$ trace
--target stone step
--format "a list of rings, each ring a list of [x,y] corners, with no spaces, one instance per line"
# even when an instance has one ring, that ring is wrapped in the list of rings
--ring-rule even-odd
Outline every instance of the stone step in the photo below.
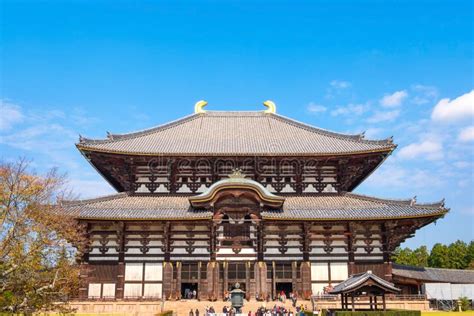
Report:
[[[199,311],[199,315],[204,316],[205,311],[206,307],[212,306],[219,315],[222,311],[224,306],[230,307],[231,305],[230,301],[218,301],[212,302],[208,301],[188,300],[182,300],[178,301],[167,301],[164,306],[164,310],[172,310],[179,316],[188,316],[192,308],[194,313],[197,308]],[[276,305],[279,306],[284,307],[289,310],[295,311],[295,309],[292,305],[291,300],[287,300],[284,302],[274,301],[266,302],[262,302],[254,300],[245,301],[242,310],[242,315],[247,315],[249,311],[255,312],[258,308],[262,307],[271,308]],[[312,306],[310,301],[298,301],[298,305],[302,305],[307,307],[310,310]]]

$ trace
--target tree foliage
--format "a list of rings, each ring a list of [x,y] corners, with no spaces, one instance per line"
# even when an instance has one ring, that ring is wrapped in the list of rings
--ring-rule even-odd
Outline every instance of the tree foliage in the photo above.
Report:
[[[408,248],[397,248],[392,256],[393,262],[401,264],[422,267],[447,268],[454,269],[474,269],[474,241],[472,241],[468,244],[462,241],[458,240],[448,245],[437,243],[434,245],[429,254],[426,246],[422,246],[414,250]]]
[[[426,246],[422,246],[414,250],[409,249],[411,248],[398,248],[395,252],[392,258],[396,263],[420,267],[424,267],[428,265],[428,260],[429,256],[428,251]]]
[[[78,287],[78,268],[74,261],[77,249],[82,249],[84,242],[81,232],[76,222],[62,213],[60,205],[65,198],[70,196],[65,188],[65,178],[54,169],[41,176],[29,171],[29,163],[22,159],[15,163],[0,163],[0,302],[0,312],[19,313],[29,314],[41,310],[49,310],[64,307],[67,297],[74,295]]]

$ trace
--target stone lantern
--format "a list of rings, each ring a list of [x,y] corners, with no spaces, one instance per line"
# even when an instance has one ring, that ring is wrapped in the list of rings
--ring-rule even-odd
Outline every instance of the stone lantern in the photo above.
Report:
[[[237,313],[241,313],[241,309],[243,306],[244,301],[245,291],[241,290],[240,288],[240,284],[236,283],[234,287],[235,287],[230,293],[231,304],[232,308],[235,308],[236,312]]]

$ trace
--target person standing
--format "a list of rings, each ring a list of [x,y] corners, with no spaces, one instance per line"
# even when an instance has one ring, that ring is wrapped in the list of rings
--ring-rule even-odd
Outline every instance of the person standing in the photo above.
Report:
[[[194,316],[194,313],[192,309],[191,309],[189,313],[189,316]]]
[[[196,307],[195,314],[193,315],[198,316],[199,316],[199,311]]]

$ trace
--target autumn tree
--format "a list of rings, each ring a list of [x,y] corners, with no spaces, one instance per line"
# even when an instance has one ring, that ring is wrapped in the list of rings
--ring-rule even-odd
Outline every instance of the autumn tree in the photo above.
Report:
[[[81,250],[84,244],[80,229],[75,221],[62,213],[60,205],[65,198],[70,196],[65,188],[65,178],[53,169],[43,175],[38,175],[31,171],[28,162],[22,159],[14,163],[0,163],[0,312],[32,314],[37,311],[55,310],[67,308],[66,304],[68,297],[75,295],[79,284],[78,269],[74,259],[77,252]]]

